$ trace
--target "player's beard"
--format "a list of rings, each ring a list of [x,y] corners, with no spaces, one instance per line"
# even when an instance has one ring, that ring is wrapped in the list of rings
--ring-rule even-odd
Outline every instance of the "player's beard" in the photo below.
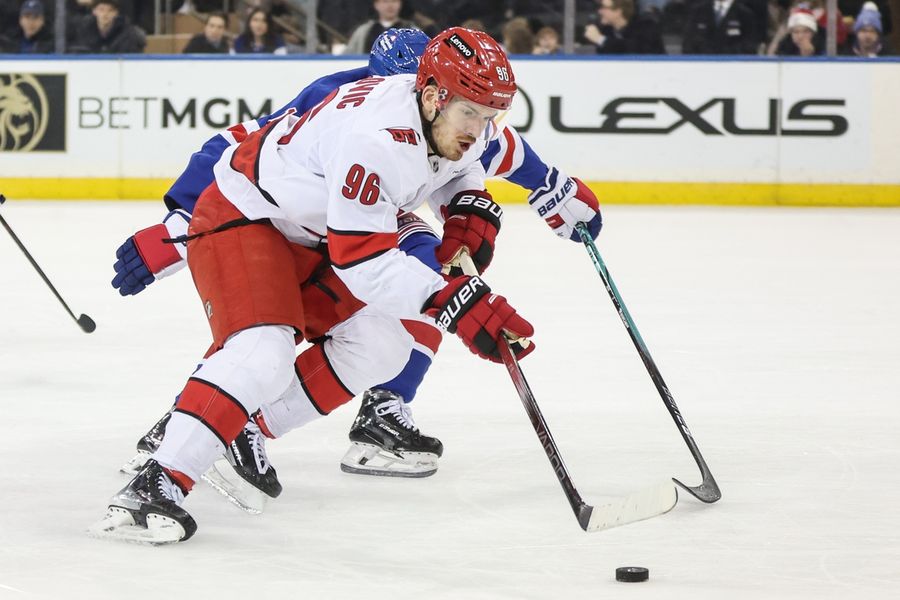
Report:
[[[465,153],[476,141],[474,137],[456,132],[447,132],[445,135],[442,131],[438,138],[437,143],[441,145],[441,154],[450,161],[459,161]],[[446,136],[446,141],[440,141]]]

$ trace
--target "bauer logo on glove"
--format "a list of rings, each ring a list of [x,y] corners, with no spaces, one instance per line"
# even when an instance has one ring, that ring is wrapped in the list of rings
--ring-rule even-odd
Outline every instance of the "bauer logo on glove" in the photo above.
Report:
[[[448,205],[442,209],[445,219],[442,243],[437,249],[435,255],[439,263],[446,265],[454,265],[461,252],[465,251],[472,257],[479,274],[484,272],[492,260],[494,252],[495,240],[501,226],[503,214],[502,208],[493,201],[489,193],[485,191],[471,190],[456,194]]]
[[[456,333],[458,320],[469,305],[475,302],[491,290],[480,277],[471,277],[454,291],[453,295],[447,300],[436,319],[437,326],[450,333]],[[493,294],[487,303],[492,304]]]
[[[482,195],[468,194],[462,193],[456,199],[456,210],[468,212],[485,211],[493,215],[498,222],[502,222],[503,214],[502,208],[491,199]]]
[[[532,325],[517,313],[503,296],[491,293],[490,287],[477,276],[462,276],[451,279],[443,289],[433,295],[425,304],[422,312],[435,318],[438,327],[457,335],[474,354],[493,362],[501,362],[497,341],[503,336],[515,341],[510,344],[517,358],[522,358],[534,350],[534,344],[524,339],[532,336],[534,332]]]
[[[574,227],[579,223],[585,223],[592,238],[596,239],[602,226],[602,220],[598,200],[588,186],[576,178],[570,178],[555,168],[551,168],[548,172],[543,185],[532,193],[528,199],[529,205],[548,225],[559,236],[580,243],[580,236]]]

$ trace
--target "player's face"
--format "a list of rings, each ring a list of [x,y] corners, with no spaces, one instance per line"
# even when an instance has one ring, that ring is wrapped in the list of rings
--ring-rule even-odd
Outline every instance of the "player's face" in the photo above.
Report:
[[[463,155],[482,134],[487,126],[498,116],[498,111],[463,99],[455,98],[449,102],[433,125],[432,133],[435,142],[438,146],[437,150],[447,158],[451,160],[459,160]]]

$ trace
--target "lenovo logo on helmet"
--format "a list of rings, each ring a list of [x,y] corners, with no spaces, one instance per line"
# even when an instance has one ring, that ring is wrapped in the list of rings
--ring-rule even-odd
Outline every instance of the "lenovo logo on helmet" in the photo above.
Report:
[[[471,58],[474,54],[474,52],[457,34],[453,34],[448,38],[447,43],[452,46],[456,48],[461,54],[467,58]]]

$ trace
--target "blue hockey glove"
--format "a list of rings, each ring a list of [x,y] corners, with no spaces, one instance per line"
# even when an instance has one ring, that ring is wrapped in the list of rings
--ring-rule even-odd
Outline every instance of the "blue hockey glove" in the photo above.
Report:
[[[163,243],[163,239],[170,239],[185,235],[190,218],[189,214],[182,210],[177,210],[169,213],[162,223],[139,231],[125,241],[116,251],[117,260],[113,266],[116,274],[111,283],[122,296],[138,294],[154,281],[180,270],[186,263],[186,247],[184,243]]]
[[[543,186],[534,191],[528,198],[529,204],[536,213],[547,222],[556,235],[577,242],[581,241],[575,225],[580,222],[586,223],[592,237],[596,239],[602,226],[602,218],[597,198],[587,186],[577,178],[571,178],[554,168],[550,168]]]

